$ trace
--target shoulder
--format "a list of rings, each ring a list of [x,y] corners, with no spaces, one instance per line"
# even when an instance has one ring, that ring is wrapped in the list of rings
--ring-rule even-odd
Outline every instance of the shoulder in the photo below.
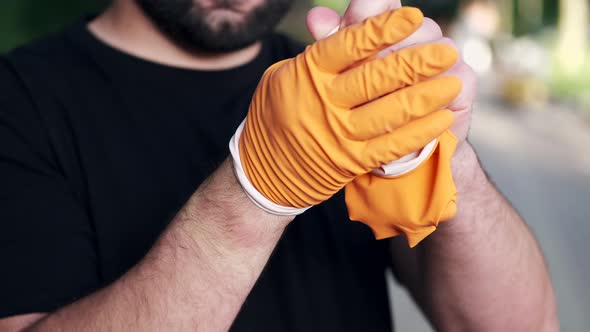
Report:
[[[36,101],[38,95],[45,96],[56,90],[60,82],[65,80],[69,73],[79,71],[82,48],[76,37],[82,32],[84,26],[81,21],[57,32],[16,48],[5,54],[0,55],[0,90],[5,92],[0,97],[0,101],[5,97],[21,97],[24,92],[30,99]]]
[[[57,73],[65,60],[64,53],[66,41],[66,31],[47,36],[43,38],[24,45],[14,49],[5,54],[0,55],[0,91],[4,91],[0,96],[0,106],[5,109],[6,104],[20,104],[25,99],[30,102],[34,90],[46,90],[52,85],[52,81],[59,77]]]
[[[29,85],[16,68],[4,57],[0,57],[0,158],[4,163],[8,160],[30,161],[42,155],[44,160],[50,159],[48,134],[44,121]]]
[[[5,54],[0,55],[0,134],[13,145],[18,141],[25,141],[28,148],[49,156],[48,108],[55,103],[54,93],[57,83],[62,80],[64,69],[68,61],[65,55],[68,51],[66,45],[66,30],[14,49]],[[2,153],[6,152],[4,144]]]
[[[305,50],[306,45],[304,43],[284,34],[280,33],[276,33],[270,36],[270,43],[275,54],[279,57],[284,58],[288,58],[293,57],[299,54]]]
[[[62,78],[67,68],[73,66],[67,53],[72,54],[72,48],[68,40],[69,29],[53,34],[14,49],[5,54],[0,55],[0,91],[4,92],[0,95],[0,104],[3,108],[7,105],[19,105],[20,111],[24,111],[25,105],[34,106],[38,94],[45,95],[49,94],[56,82]]]
[[[2,66],[1,70],[10,69],[15,74],[19,76],[24,75],[28,72],[33,72],[37,73],[40,71],[44,74],[49,71],[55,70],[60,66],[67,64],[68,59],[73,52],[73,45],[70,37],[75,30],[80,28],[76,25],[46,36],[16,48],[1,56]]]

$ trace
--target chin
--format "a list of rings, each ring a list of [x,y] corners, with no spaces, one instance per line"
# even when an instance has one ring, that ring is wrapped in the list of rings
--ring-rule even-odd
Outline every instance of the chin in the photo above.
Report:
[[[167,34],[171,39],[188,48],[215,53],[235,50],[251,44],[267,35],[280,21],[288,11],[294,0],[135,0],[161,31]]]
[[[213,9],[207,16],[207,22],[210,27],[214,29],[222,25],[226,24],[232,26],[234,26],[245,20],[245,14],[237,12],[232,10],[224,9]]]

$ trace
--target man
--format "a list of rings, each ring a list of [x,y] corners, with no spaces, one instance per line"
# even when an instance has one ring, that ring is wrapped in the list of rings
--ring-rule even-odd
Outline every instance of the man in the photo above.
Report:
[[[460,68],[450,72],[463,80],[464,91],[451,108],[457,111],[453,130],[460,141],[453,163],[453,173],[460,197],[457,216],[413,251],[397,240],[375,241],[367,226],[347,221],[346,206],[340,193],[297,218],[273,215],[261,209],[245,194],[232,168],[241,161],[228,159],[227,143],[247,114],[253,93],[266,67],[304,51],[300,44],[269,32],[291,4],[288,0],[201,1],[197,0],[114,0],[107,11],[45,40],[11,52],[0,61],[0,198],[2,282],[0,286],[0,330],[124,330],[271,331],[389,331],[391,327],[383,270],[390,265],[438,330],[478,330],[548,331],[557,329],[553,293],[541,253],[523,221],[488,181],[470,145],[465,140],[471,95],[468,71]],[[323,38],[340,25],[349,26],[399,5],[384,1],[353,1],[343,21],[334,12],[320,8],[310,14],[308,24],[315,38]],[[414,43],[444,43],[432,22],[428,21],[410,38],[394,46],[394,51]],[[275,105],[282,100],[267,96]],[[329,49],[334,54],[343,54],[340,49]],[[355,28],[362,37],[363,26]]]

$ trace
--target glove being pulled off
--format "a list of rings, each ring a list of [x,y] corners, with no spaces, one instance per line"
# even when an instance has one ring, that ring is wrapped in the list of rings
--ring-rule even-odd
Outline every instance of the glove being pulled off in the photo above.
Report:
[[[388,178],[372,174],[367,174],[356,178],[353,182],[346,186],[346,202],[351,219],[362,222],[371,227],[377,239],[381,239],[401,235],[405,235],[411,248],[420,242],[436,230],[439,223],[451,219],[456,213],[457,192],[451,173],[451,160],[457,145],[457,139],[450,131],[446,131],[439,139],[438,145],[428,160],[412,171],[399,177]]]
[[[436,230],[440,222],[449,220],[456,214],[457,191],[451,174],[451,160],[457,145],[457,140],[451,131],[447,130],[438,140],[435,147],[430,144],[416,157],[408,162],[398,161],[383,167],[376,172],[359,177],[346,187],[346,201],[351,219],[362,222],[371,227],[377,239],[381,239],[404,234],[412,248]],[[433,41],[442,36],[438,27],[432,20],[425,20],[421,28],[410,37],[388,49],[401,50],[415,43]]]
[[[412,47],[376,60],[379,51],[406,38],[420,27],[423,17],[419,10],[410,7],[385,13],[343,30],[310,46],[300,56],[274,64],[265,72],[255,93],[245,122],[234,136],[232,153],[239,181],[256,204],[271,213],[280,214],[275,207],[302,209],[324,202],[357,177],[420,149],[438,137],[452,125],[453,113],[443,109],[461,92],[461,81],[455,77],[432,78],[449,70],[459,58],[456,50],[446,44],[435,44]]]

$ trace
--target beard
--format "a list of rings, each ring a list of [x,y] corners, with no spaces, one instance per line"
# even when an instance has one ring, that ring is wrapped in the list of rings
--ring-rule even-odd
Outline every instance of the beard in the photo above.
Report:
[[[242,8],[250,1],[248,0],[135,0],[142,10],[156,25],[160,30],[182,47],[191,50],[209,53],[219,53],[235,51],[244,48],[253,44],[271,33],[290,8],[294,0],[261,0],[259,4],[246,10]],[[207,3],[208,7],[203,3]]]

